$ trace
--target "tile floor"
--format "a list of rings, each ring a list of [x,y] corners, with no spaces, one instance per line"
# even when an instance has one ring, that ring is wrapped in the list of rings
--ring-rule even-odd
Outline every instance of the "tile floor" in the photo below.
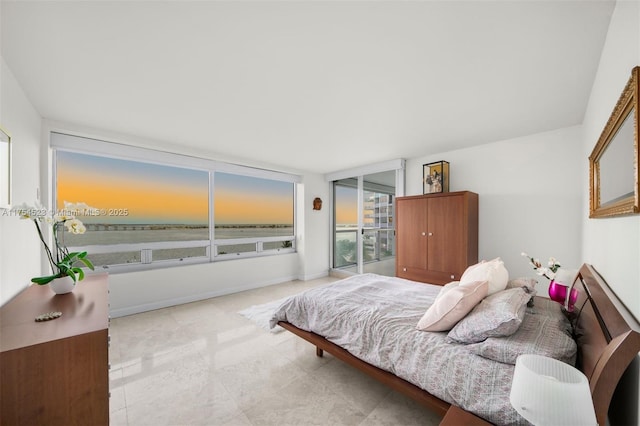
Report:
[[[135,315],[112,319],[110,326],[111,343],[110,350],[111,377],[110,425],[279,425],[437,425],[441,419],[419,405],[327,354],[322,358],[315,357],[315,347],[288,332],[270,333],[236,312],[247,307],[272,301],[336,279],[330,277],[304,282],[296,281]]]

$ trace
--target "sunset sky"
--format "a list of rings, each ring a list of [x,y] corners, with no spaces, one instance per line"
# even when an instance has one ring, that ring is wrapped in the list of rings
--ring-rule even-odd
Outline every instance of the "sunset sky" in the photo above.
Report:
[[[335,188],[335,193],[336,225],[353,225],[358,223],[357,214],[357,189],[355,188],[348,187],[337,185]]]
[[[293,187],[291,183],[216,172],[214,182],[214,200],[215,224],[293,224],[294,207],[293,200]]]
[[[209,183],[208,172],[133,161],[58,151],[57,156],[57,208],[62,209],[65,201],[76,203],[84,202],[90,206],[103,210],[103,214],[94,218],[82,218],[89,223],[137,223],[208,224],[208,193]],[[293,224],[293,186],[289,183],[252,178],[236,175],[215,173],[215,219],[217,224]]]

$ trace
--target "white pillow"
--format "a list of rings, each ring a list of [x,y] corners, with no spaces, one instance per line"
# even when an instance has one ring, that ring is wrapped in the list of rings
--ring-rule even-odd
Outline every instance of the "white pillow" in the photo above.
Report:
[[[481,281],[474,283],[470,283],[466,286],[453,286],[431,305],[417,324],[416,329],[424,331],[449,331],[463,318],[487,295],[488,285],[486,281]]]
[[[507,285],[509,276],[502,260],[499,257],[490,261],[484,261],[474,265],[469,266],[465,271],[460,279],[460,286],[464,286],[476,281],[488,281],[489,285],[489,289],[488,294],[490,295],[505,289]]]

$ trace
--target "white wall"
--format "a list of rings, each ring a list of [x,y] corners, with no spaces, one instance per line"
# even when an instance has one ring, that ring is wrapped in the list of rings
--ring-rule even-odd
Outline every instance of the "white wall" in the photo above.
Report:
[[[584,121],[584,135],[582,147],[582,155],[585,159],[590,155],[628,79],[632,68],[640,64],[640,3],[636,1],[618,1],[611,22]],[[612,218],[588,219],[588,204],[585,204],[581,213],[583,238],[584,242],[582,256],[585,261],[594,265],[607,281],[618,296],[634,314],[640,320],[640,215]],[[615,396],[614,407],[610,412],[612,424],[638,424],[640,417],[640,375],[638,366],[640,362],[637,357],[635,362],[627,373]],[[585,200],[589,198],[588,172],[588,163],[583,163],[581,173],[581,185]]]
[[[304,223],[299,225],[303,232],[303,236],[298,238],[298,252],[300,256],[299,273],[300,279],[307,280],[328,275],[329,266],[330,228],[330,204],[329,200],[330,194],[329,186],[323,175],[313,174],[308,174],[303,177],[304,193],[298,193],[299,201],[302,200],[303,205],[299,206],[299,211],[305,211],[303,218]],[[321,198],[323,202],[321,210],[313,210],[313,200],[317,197]]]
[[[580,126],[520,138],[502,141],[465,149],[429,155],[407,161],[407,195],[422,194],[422,164],[441,160],[450,161],[450,191],[468,190],[479,194],[479,259],[502,258],[511,277],[536,276],[526,259],[519,254],[524,251],[544,261],[553,255],[565,268],[576,269],[581,265],[581,224],[580,217],[584,200],[581,191],[581,167],[585,160],[580,156],[582,135]],[[547,295],[548,280],[539,276],[537,288],[539,294]]]
[[[26,202],[31,204],[35,202],[41,174],[39,165],[41,133],[41,120],[39,115],[30,103],[4,60],[0,56],[0,124],[11,134],[13,147],[12,196],[14,205]],[[19,219],[8,211],[0,211],[0,305],[5,303],[28,285],[31,277],[40,275],[40,258],[41,248],[35,227],[31,221]]]
[[[114,317],[131,314],[217,296],[270,285],[286,281],[297,279],[298,267],[296,254],[287,254],[193,265],[109,275],[110,299],[110,314]]]

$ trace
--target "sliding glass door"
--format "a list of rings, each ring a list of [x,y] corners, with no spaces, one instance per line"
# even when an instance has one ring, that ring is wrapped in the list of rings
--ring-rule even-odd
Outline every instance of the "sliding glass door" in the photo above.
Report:
[[[340,179],[333,181],[334,230],[333,239],[333,267],[347,272],[358,273],[374,272],[382,275],[395,276],[395,241],[394,220],[397,171],[393,170]]]
[[[353,178],[347,178],[333,182],[334,209],[333,268],[350,269],[354,272],[357,272],[358,258],[358,231],[359,227],[358,212],[358,200],[357,179]]]
[[[362,230],[363,260],[362,265],[364,273],[371,272],[395,277],[395,228],[394,224],[395,202],[395,171],[388,171],[380,173],[363,176],[363,202],[362,217],[363,225]]]

